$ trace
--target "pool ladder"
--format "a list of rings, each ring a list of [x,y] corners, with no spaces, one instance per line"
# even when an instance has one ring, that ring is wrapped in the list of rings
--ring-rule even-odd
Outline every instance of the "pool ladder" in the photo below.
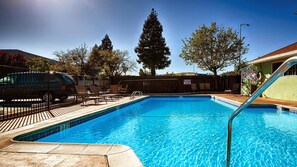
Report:
[[[130,99],[134,99],[134,98],[136,95],[141,96],[144,94],[140,91],[133,91],[130,97]]]
[[[297,64],[297,56],[294,56],[285,61],[271,76],[271,77],[266,80],[251,96],[251,97],[246,100],[237,110],[233,112],[228,121],[227,143],[226,160],[226,166],[229,167],[230,165],[231,151],[231,147],[232,127],[232,122],[235,117],[244,109],[248,106],[261,94],[273,83],[281,76],[291,67],[296,64]]]

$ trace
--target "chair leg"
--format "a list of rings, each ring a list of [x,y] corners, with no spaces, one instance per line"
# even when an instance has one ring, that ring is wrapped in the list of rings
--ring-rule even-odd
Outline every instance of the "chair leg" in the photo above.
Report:
[[[84,107],[86,104],[86,97],[82,97],[83,105]]]

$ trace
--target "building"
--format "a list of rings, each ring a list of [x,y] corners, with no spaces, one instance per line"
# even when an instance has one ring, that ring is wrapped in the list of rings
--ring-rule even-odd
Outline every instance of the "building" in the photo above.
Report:
[[[269,78],[274,71],[286,60],[291,57],[296,56],[297,56],[297,42],[279,49],[273,52],[267,54],[263,56],[257,58],[249,62],[248,64],[257,66],[260,70],[261,76],[261,80],[262,82]],[[264,97],[279,99],[288,100],[293,100],[297,101],[297,65],[292,66],[287,72],[268,88],[262,95]]]
[[[37,55],[30,53],[20,50],[16,49],[0,49],[0,53],[1,52],[7,53],[11,55],[15,55],[19,54],[23,55],[26,60],[28,59],[35,58],[40,58],[48,60],[50,64],[51,63],[52,64],[58,62],[55,60],[51,59],[38,55]]]
[[[0,49],[0,77],[7,75],[9,73],[25,71],[28,71],[29,69],[27,64],[26,64],[28,59],[35,58],[39,58],[47,60],[50,64],[54,64],[58,61],[41,56],[26,52],[20,50],[12,49]]]

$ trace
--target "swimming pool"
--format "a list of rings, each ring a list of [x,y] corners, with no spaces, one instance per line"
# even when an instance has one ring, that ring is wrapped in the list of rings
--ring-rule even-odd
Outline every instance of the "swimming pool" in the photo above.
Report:
[[[61,131],[45,137],[35,132],[33,137],[29,134],[15,139],[22,140],[35,140],[41,142],[93,143],[108,144],[121,144],[130,146],[136,153],[145,166],[225,166],[226,140],[226,134],[228,118],[237,107],[231,105],[209,97],[196,97],[177,96],[173,97],[150,97],[133,104],[120,107],[108,110],[105,115],[91,115],[92,119],[88,118],[82,118],[90,120],[85,122],[81,119],[63,125],[64,129],[57,125],[56,131]],[[245,110],[234,120],[233,131],[231,166],[297,166],[297,118],[296,114],[284,111],[279,111],[273,106],[264,106],[260,108],[250,108]]]

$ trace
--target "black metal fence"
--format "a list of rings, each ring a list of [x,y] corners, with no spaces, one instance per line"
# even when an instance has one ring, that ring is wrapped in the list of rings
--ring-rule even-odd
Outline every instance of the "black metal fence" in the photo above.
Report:
[[[68,105],[74,103],[76,103],[75,98],[75,90],[73,84],[73,88],[69,88],[66,84],[61,84],[60,79],[56,75],[49,72],[50,71],[45,72],[31,71],[27,69],[7,66],[0,65],[0,121],[2,121],[24,116],[46,111],[50,111],[58,108],[64,105]],[[67,89],[72,89],[72,94],[62,93],[69,90]],[[52,114],[53,118],[55,116]]]

